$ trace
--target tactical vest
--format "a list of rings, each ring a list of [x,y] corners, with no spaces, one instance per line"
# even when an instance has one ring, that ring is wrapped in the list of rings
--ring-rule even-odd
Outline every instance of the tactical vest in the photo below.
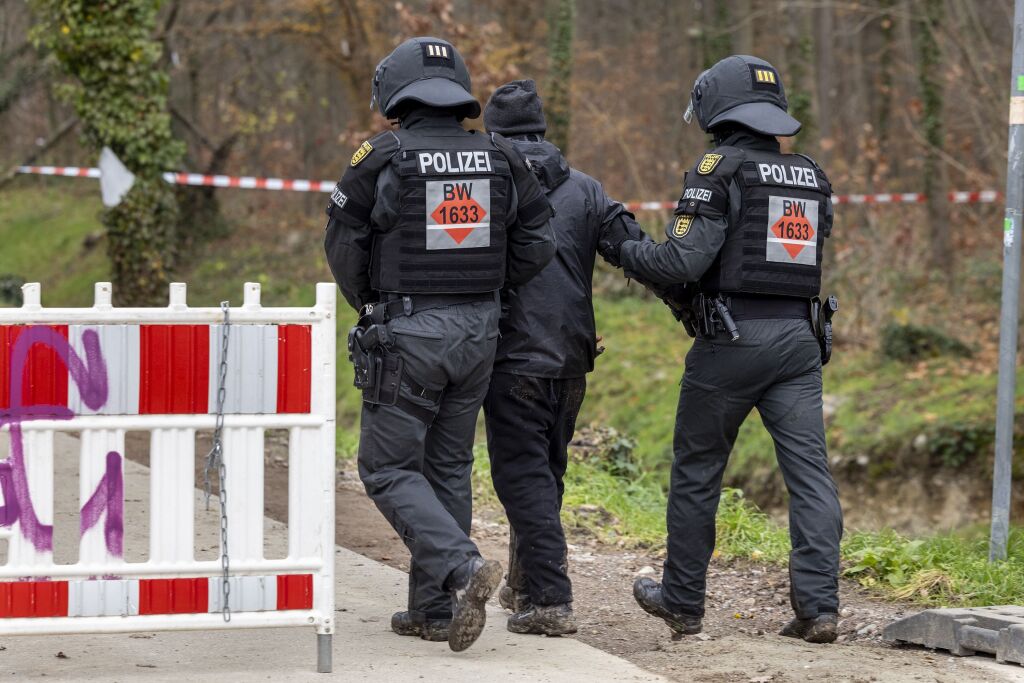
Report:
[[[406,130],[397,130],[401,149],[390,159],[399,179],[399,218],[393,226],[382,226],[374,241],[371,270],[371,285],[377,291],[406,294],[421,293],[481,293],[499,289],[505,280],[507,209],[510,198],[511,172],[506,158],[485,134],[429,136]]]
[[[743,293],[808,298],[818,295],[821,282],[821,264],[824,242],[832,230],[831,185],[823,172],[809,157],[729,147],[722,147],[715,151],[727,158],[741,155],[739,166],[722,164],[723,168],[734,168],[732,179],[737,183],[741,197],[739,211],[731,210],[725,241],[715,261],[701,280],[701,289],[708,293]]]

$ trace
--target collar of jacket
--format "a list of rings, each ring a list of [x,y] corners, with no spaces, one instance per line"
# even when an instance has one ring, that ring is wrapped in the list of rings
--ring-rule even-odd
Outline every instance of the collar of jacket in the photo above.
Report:
[[[457,117],[449,110],[424,106],[413,109],[400,120],[400,128],[407,130],[436,128],[449,130],[454,129],[465,130]]]
[[[517,149],[527,158],[534,173],[548,194],[567,180],[570,175],[570,168],[567,161],[557,147],[540,136],[534,134],[510,137]]]
[[[721,140],[716,140],[716,146],[730,146],[747,149],[780,153],[780,144],[777,138],[770,136],[766,136],[754,133],[748,130],[741,129],[733,132],[727,135]]]

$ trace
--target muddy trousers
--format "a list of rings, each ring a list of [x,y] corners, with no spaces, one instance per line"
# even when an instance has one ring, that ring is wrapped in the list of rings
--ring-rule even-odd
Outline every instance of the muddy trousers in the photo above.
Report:
[[[798,617],[807,618],[838,611],[839,545],[842,533],[842,517],[837,490],[828,467],[822,410],[822,380],[819,348],[807,319],[739,320],[740,341],[732,342],[722,334],[714,339],[697,339],[687,356],[676,419],[674,453],[667,515],[668,549],[663,581],[666,602],[673,611],[703,616],[707,568],[715,546],[715,524],[723,473],[741,424],[755,407],[774,442],[776,457],[790,497],[789,507],[791,604]]]
[[[494,300],[421,311],[386,323],[405,365],[405,375],[428,389],[443,391],[438,403],[414,395],[404,380],[400,395],[435,414],[430,424],[396,406],[371,406],[363,404],[358,461],[360,477],[369,496],[395,529],[411,553],[408,606],[414,620],[451,617],[451,598],[444,585],[451,571],[480,553],[469,537],[472,514],[471,476],[476,422],[488,385],[496,347],[498,311]]]
[[[573,436],[576,420],[586,391],[586,378],[551,379],[502,373],[494,373],[484,406],[492,479],[497,494],[505,509],[511,528],[508,586],[529,595],[531,604],[544,606],[572,602],[572,592],[567,570],[567,547],[560,514],[567,460],[567,447]]]

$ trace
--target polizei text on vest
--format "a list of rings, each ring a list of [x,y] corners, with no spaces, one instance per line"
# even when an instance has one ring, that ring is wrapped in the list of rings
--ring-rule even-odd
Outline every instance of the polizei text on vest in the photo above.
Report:
[[[768,184],[772,183],[777,184],[818,189],[819,185],[813,169],[807,167],[803,167],[781,164],[759,163],[758,170],[762,183]]]
[[[418,157],[420,174],[455,174],[488,173],[492,172],[491,158],[487,151],[447,151],[445,152],[419,152]]]

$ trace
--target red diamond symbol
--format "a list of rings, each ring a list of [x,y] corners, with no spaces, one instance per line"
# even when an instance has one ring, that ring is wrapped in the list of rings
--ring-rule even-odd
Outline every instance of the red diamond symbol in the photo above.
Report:
[[[457,244],[461,244],[475,227],[459,227],[465,224],[476,224],[482,222],[488,214],[475,199],[470,197],[465,199],[453,199],[445,201],[438,205],[430,215],[437,225],[446,226],[453,226],[443,228]]]
[[[804,241],[811,241],[815,239],[815,231],[809,220],[805,217],[793,217],[783,216],[771,228],[772,233],[779,239],[788,239]],[[794,261],[805,247],[805,244],[781,243]]]
[[[445,232],[447,232],[457,244],[461,244],[462,242],[475,228],[445,228]]]

